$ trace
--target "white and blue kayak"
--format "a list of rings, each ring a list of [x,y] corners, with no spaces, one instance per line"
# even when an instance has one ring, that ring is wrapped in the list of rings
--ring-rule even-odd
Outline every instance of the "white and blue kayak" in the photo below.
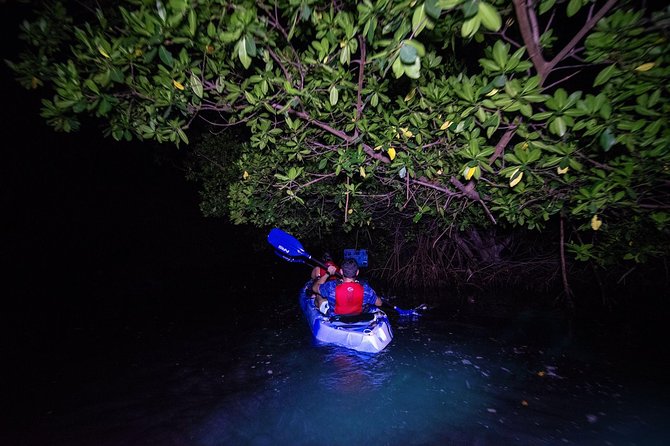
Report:
[[[314,306],[314,302],[311,296],[311,280],[302,289],[300,293],[300,305],[307,319],[315,339],[322,343],[333,344],[352,349],[360,352],[371,353],[376,353],[381,351],[392,341],[393,335],[387,315],[382,311],[378,309],[370,313],[365,313],[358,316],[325,316]]]

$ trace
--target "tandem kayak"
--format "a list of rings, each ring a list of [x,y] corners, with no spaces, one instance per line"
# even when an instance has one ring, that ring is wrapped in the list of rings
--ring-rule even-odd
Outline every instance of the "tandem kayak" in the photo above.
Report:
[[[393,335],[387,315],[382,311],[378,309],[371,313],[365,313],[358,316],[336,316],[328,317],[319,312],[314,305],[310,290],[311,280],[301,290],[299,299],[301,307],[306,317],[315,339],[323,343],[338,345],[361,352],[370,353],[376,353],[381,351],[391,342]]]

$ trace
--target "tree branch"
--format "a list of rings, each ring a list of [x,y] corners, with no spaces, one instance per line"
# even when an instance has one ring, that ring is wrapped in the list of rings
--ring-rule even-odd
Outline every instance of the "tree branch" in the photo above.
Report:
[[[446,187],[431,181],[424,177],[420,177],[420,178],[412,180],[412,184],[416,184],[437,190],[446,194],[449,196],[454,196],[458,194],[451,190]]]
[[[467,185],[463,185],[456,177],[452,176],[450,179],[451,184],[461,191],[464,195],[472,200],[477,202],[483,207],[485,212],[494,225],[498,223],[488,208],[479,194],[474,188],[474,184],[471,180]]]
[[[275,60],[280,67],[286,78],[290,85],[291,83],[292,85],[292,77],[286,68],[276,54],[272,49],[268,47],[267,49],[269,53],[273,60]]]
[[[566,45],[552,60],[547,63],[546,68],[547,74],[562,60],[569,54],[584,37],[597,23],[605,14],[614,7],[618,0],[608,0],[598,12],[592,16]]]
[[[348,144],[353,144],[357,142],[358,138],[349,135],[342,131],[334,128],[331,126],[321,121],[312,118],[308,113],[290,108],[287,111],[297,116],[307,122],[314,125],[339,138]],[[373,147],[362,142],[363,151],[369,156],[374,159],[376,159],[386,164],[390,163],[390,160],[380,153],[374,151]],[[284,108],[284,105],[280,104],[272,103],[271,107],[275,109],[280,110]]]
[[[537,19],[533,7],[529,5],[527,0],[513,0],[514,7],[521,34],[529,56],[536,70],[542,79],[545,77],[546,61],[543,57],[541,49],[539,45],[539,36],[535,39],[535,34],[531,23],[537,23]]]
[[[614,7],[618,0],[609,0],[602,6],[598,12],[593,15],[589,14],[589,18],[579,31],[575,35],[555,57],[549,61],[545,60],[542,54],[542,50],[539,44],[539,34],[536,13],[534,7],[530,4],[528,0],[513,0],[516,15],[522,37],[530,58],[541,80],[539,85],[542,85],[554,67],[570,54],[574,50],[576,46],[604,15]]]
[[[491,164],[498,158],[501,156],[505,149],[516,132],[517,127],[516,123],[508,128],[499,141],[496,145],[495,150],[491,157],[489,158],[488,163]]]
[[[360,120],[362,113],[363,108],[362,99],[362,94],[364,75],[364,69],[366,61],[366,50],[365,39],[360,34],[358,38],[359,42],[360,52],[359,69],[359,73],[357,91],[357,100],[356,117],[356,121]]]

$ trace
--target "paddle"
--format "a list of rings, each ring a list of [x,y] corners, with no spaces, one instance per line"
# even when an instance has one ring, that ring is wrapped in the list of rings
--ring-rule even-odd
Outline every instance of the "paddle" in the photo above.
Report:
[[[305,263],[310,262],[315,264],[326,270],[329,268],[326,265],[317,259],[313,258],[310,254],[306,252],[302,245],[296,238],[280,229],[274,227],[268,235],[268,241],[275,249],[275,254],[287,261],[298,263]],[[342,277],[339,273],[336,272],[337,277]]]
[[[290,262],[303,263],[311,262],[327,270],[327,266],[307,253],[300,241],[291,235],[278,228],[273,228],[268,235],[268,241],[275,249],[275,254],[284,259]],[[405,310],[391,304],[380,298],[384,306],[394,309],[400,316],[417,316],[421,314],[414,310]],[[340,273],[335,274],[341,277]]]
[[[278,228],[273,228],[268,235],[268,242],[276,249],[276,253],[287,260],[300,262],[300,260],[289,260],[286,256],[293,258],[299,257],[303,257],[309,260],[313,260],[312,256],[306,252],[301,243],[296,238],[289,234]]]

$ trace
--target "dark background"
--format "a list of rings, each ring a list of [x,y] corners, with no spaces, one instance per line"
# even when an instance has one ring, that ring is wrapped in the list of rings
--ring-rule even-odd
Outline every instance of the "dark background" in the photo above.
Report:
[[[0,337],[0,427],[27,425],[51,400],[69,404],[68,388],[83,385],[90,376],[112,376],[126,359],[178,339],[184,339],[206,326],[234,330],[248,316],[257,313],[260,300],[276,296],[285,282],[294,290],[310,271],[274,257],[262,231],[230,226],[220,219],[205,219],[199,211],[197,185],[186,181],[181,165],[187,151],[170,145],[117,142],[103,136],[97,122],[85,122],[79,132],[62,135],[51,130],[39,115],[40,103],[38,93],[26,91],[15,81],[8,67],[2,62],[0,77],[2,82],[0,170],[0,264],[1,278]],[[18,17],[26,17],[31,6],[12,2],[0,4],[0,31],[4,59],[13,59],[18,52]]]

